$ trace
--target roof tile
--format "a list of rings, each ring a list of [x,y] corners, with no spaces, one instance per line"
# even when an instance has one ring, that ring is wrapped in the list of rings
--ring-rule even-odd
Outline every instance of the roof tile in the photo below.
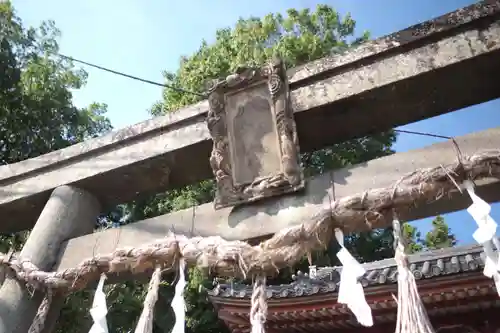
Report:
[[[484,266],[485,256],[481,246],[473,245],[417,253],[409,256],[410,268],[417,280],[481,270]],[[293,282],[289,284],[267,286],[268,298],[280,298],[297,297],[336,292],[340,281],[341,266],[325,267],[317,269],[313,279],[306,273],[298,272],[293,277]],[[363,264],[366,271],[365,275],[361,278],[362,285],[366,288],[376,286],[393,284],[397,282],[397,267],[394,259],[387,259]],[[249,298],[252,293],[252,287],[248,285],[239,283],[217,284],[214,289],[210,290],[209,295],[215,297],[240,298]]]

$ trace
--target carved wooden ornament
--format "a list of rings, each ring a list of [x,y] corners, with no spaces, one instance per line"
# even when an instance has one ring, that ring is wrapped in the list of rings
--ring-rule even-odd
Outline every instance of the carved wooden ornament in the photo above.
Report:
[[[209,90],[209,108],[207,124],[213,140],[213,148],[210,158],[210,163],[217,182],[217,191],[214,205],[216,209],[254,201],[268,197],[297,191],[304,187],[304,180],[299,161],[299,149],[296,128],[289,102],[289,92],[285,69],[281,59],[275,59],[263,68],[241,68],[225,79],[214,81]]]

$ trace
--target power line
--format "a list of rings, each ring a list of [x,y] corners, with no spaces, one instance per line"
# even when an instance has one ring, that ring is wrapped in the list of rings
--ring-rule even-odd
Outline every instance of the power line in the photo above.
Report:
[[[185,89],[166,84],[164,84],[145,79],[128,74],[107,68],[97,65],[81,60],[68,56],[58,53],[52,53],[55,55],[65,59],[79,63],[101,70],[132,79],[142,82],[170,89],[178,92],[190,94],[205,98],[207,97],[206,94],[192,91]]]
[[[395,129],[393,130],[396,132],[410,134],[424,136],[432,137],[436,138],[449,139],[447,140],[453,139],[453,137],[440,135],[431,133],[421,132],[405,130]]]
[[[410,134],[430,137],[439,138],[450,140],[453,144],[457,154],[458,160],[459,163],[462,164],[462,161],[463,155],[459,146],[458,143],[454,137],[441,135],[432,133],[420,132],[416,131],[404,130],[394,129],[395,132]]]
[[[55,55],[65,59],[79,63],[101,70],[117,75],[125,77],[136,80],[141,82],[163,87],[166,88],[171,89],[178,92],[190,94],[205,98],[207,97],[206,93],[200,93],[166,84],[164,84],[145,79],[121,72],[104,67],[81,60],[68,56],[58,53],[52,53]],[[453,137],[430,133],[398,129],[394,129],[395,132],[424,136],[444,139],[451,140],[456,144],[456,143]]]

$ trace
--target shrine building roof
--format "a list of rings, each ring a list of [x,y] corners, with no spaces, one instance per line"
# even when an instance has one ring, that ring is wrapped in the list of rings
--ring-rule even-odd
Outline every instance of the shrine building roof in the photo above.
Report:
[[[419,292],[435,328],[456,324],[458,318],[462,321],[471,321],[466,325],[483,325],[486,317],[490,321],[497,320],[500,328],[500,318],[495,314],[500,306],[500,300],[492,279],[485,277],[482,272],[485,261],[485,256],[481,246],[472,245],[418,253],[409,256],[410,268],[416,278]],[[271,333],[285,332],[289,333],[324,332],[349,332],[360,327],[355,318],[346,306],[337,302],[337,295],[342,267],[323,267],[317,269],[315,274],[297,272],[292,282],[288,284],[267,286],[268,308],[266,332]],[[397,267],[393,258],[364,264],[366,272],[361,281],[364,287],[366,299],[372,311],[374,326],[365,332],[382,332],[393,331],[397,313],[397,304],[394,297],[397,293]],[[209,297],[219,316],[233,333],[248,333],[251,329],[249,322],[250,297],[253,289],[250,285],[234,283],[220,283],[209,291]]]
[[[418,253],[409,256],[410,268],[417,281],[430,278],[441,277],[462,273],[481,271],[484,267],[485,255],[480,245],[469,246],[443,249]],[[299,271],[292,277],[294,281],[289,284],[267,286],[268,298],[283,298],[308,296],[327,293],[335,293],[338,289],[342,267],[337,265],[336,267],[324,267],[317,269],[315,274],[304,273]],[[361,282],[365,289],[372,287],[397,284],[397,267],[393,258],[362,264],[366,271],[365,275],[361,278]],[[217,284],[214,289],[208,292],[211,297],[233,298],[250,298],[252,291],[252,286],[238,283]]]

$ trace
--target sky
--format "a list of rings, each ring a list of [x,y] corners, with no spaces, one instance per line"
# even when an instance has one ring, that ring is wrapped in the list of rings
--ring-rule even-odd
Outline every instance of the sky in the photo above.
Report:
[[[62,54],[157,82],[163,82],[162,70],[175,71],[182,55],[188,55],[196,51],[203,39],[213,41],[217,29],[231,26],[241,17],[262,16],[272,12],[283,12],[289,8],[314,8],[318,3],[331,5],[342,14],[350,13],[357,23],[357,33],[367,30],[376,38],[474,3],[474,0],[331,0],[327,1],[285,0],[245,0],[239,1],[219,0],[215,1],[187,0],[182,1],[98,0],[72,1],[62,0],[13,0],[14,7],[25,24],[35,26],[44,20],[54,20],[61,31],[60,50]],[[162,88],[118,76],[92,68],[85,68],[89,75],[87,85],[81,90],[74,92],[74,101],[77,106],[85,106],[94,101],[108,104],[108,115],[115,128],[121,128],[149,118],[148,109],[161,98]],[[456,136],[500,126],[500,99],[445,115],[406,125],[403,129],[428,132],[449,136]],[[463,211],[446,215],[446,219],[461,244],[473,243],[472,234],[476,227],[475,223],[467,213]],[[394,148],[398,152],[419,148],[443,140],[404,134],[400,134]],[[429,231],[431,218],[414,222],[422,232]],[[494,205],[492,216],[500,222],[500,205]]]

